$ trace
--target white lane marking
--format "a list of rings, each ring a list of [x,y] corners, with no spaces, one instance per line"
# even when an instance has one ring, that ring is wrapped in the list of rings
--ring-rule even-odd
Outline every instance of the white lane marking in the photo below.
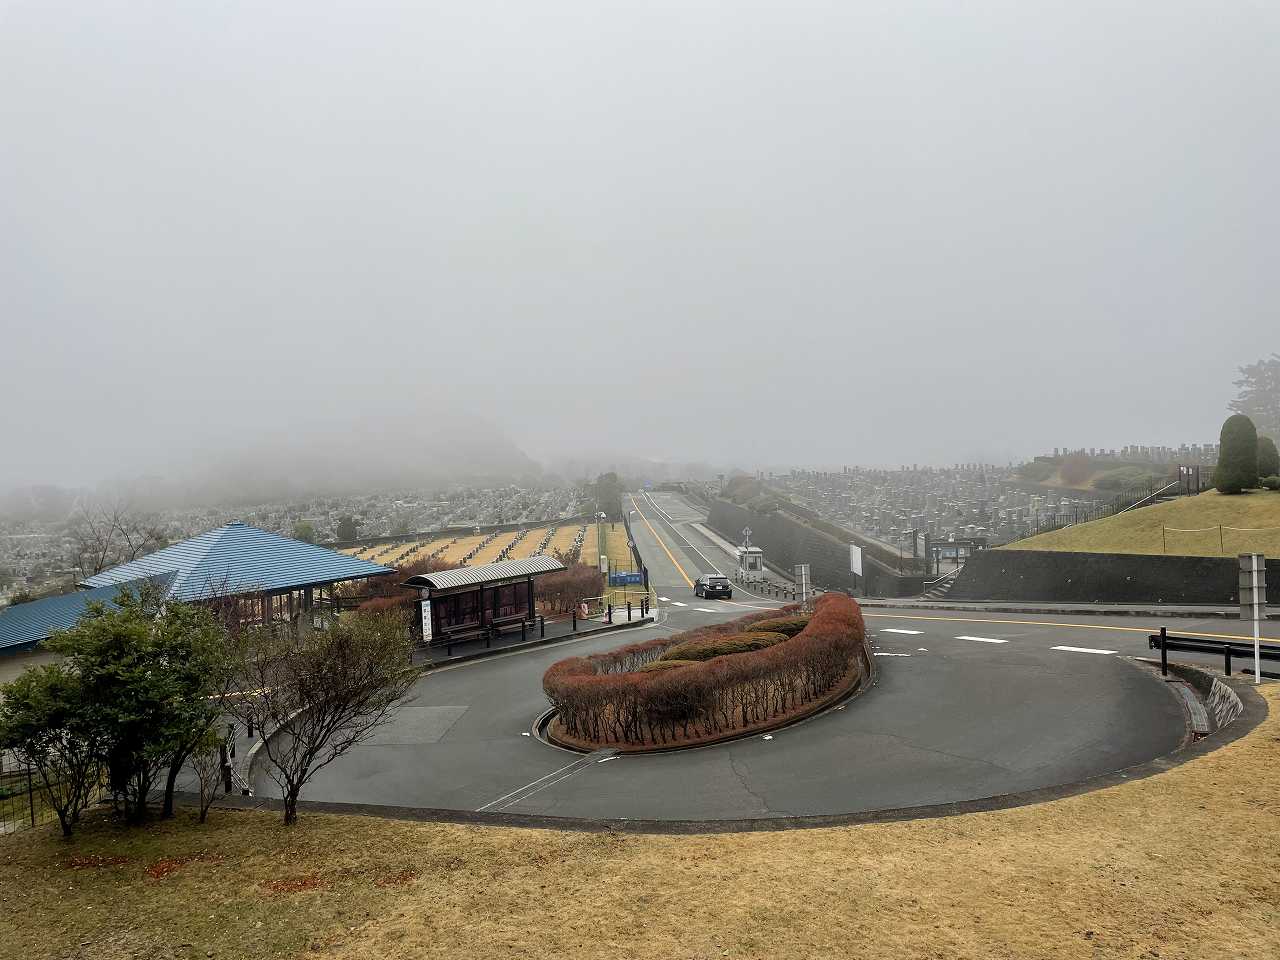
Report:
[[[588,761],[590,757],[582,757],[540,778],[514,790],[507,794],[493,800],[478,808],[476,812],[481,812],[494,805],[543,783],[556,775],[582,765]]]
[[[1062,646],[1055,646],[1050,649],[1062,651],[1107,655],[1115,654],[1116,650],[1110,650],[1069,646],[1064,645]]]
[[[724,612],[723,610],[708,608],[692,608],[698,612],[713,613],[719,613]]]
[[[881,632],[910,635],[919,635],[924,631],[906,629],[888,628],[881,628]]]
[[[670,598],[664,596],[660,596],[659,595],[658,600],[662,602],[670,602]]]
[[[688,604],[678,601],[671,601],[672,605],[680,607],[686,607]]]
[[[977,642],[1003,644],[1008,641],[1004,639],[989,638],[976,636],[961,635],[954,638],[957,639]]]
[[[912,655],[908,653],[875,652],[873,656],[882,657],[911,657]]]

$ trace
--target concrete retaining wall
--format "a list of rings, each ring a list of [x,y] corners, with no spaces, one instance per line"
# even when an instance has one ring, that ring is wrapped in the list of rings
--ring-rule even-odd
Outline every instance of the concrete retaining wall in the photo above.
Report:
[[[808,563],[813,584],[828,589],[855,591],[854,579],[849,569],[849,540],[841,541],[823,531],[817,530],[781,512],[760,515],[727,501],[717,499],[711,503],[707,526],[732,543],[740,543],[742,528],[750,526],[752,543],[762,548],[769,563],[789,572],[797,563]],[[865,585],[858,585],[857,593],[888,597],[913,596],[923,590],[923,576],[902,575],[864,554]]]
[[[1049,601],[1093,603],[1151,603],[1228,605],[1238,603],[1238,560],[1234,558],[1110,554],[1016,550],[990,550],[976,553],[964,566],[946,598],[957,600]],[[1280,584],[1280,559],[1267,562],[1268,580]]]

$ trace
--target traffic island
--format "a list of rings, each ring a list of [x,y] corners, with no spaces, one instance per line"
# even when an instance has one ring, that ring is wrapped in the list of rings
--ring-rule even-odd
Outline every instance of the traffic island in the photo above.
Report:
[[[651,752],[706,745],[766,732],[803,720],[866,687],[874,675],[874,662],[867,647],[864,622],[857,602],[839,593],[820,596],[809,615],[794,606],[750,614],[734,621],[712,625],[586,657],[572,657],[555,663],[544,676],[543,687],[553,710],[539,723],[539,732],[556,745],[586,752],[607,748],[628,752]]]

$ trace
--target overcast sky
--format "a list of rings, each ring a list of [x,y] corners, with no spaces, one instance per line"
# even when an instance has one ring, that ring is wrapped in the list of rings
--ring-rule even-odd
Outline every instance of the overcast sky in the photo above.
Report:
[[[1008,460],[1056,446],[1216,440],[1237,366],[1279,349],[1280,5],[1269,2],[722,2],[233,2],[0,0],[0,484],[88,481],[133,470],[190,470],[264,434],[329,444],[336,426],[404,445],[415,413],[437,422],[459,408],[497,423],[533,457],[612,448],[652,457],[761,465]]]

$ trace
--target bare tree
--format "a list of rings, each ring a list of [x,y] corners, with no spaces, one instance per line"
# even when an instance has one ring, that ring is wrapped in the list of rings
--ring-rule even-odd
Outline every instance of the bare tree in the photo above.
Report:
[[[208,729],[190,754],[189,763],[196,776],[199,801],[199,823],[205,823],[208,811],[217,798],[223,774],[223,758],[226,746],[226,740],[218,736],[214,730]]]
[[[410,641],[401,616],[386,614],[349,614],[324,629],[313,629],[304,622],[295,625],[279,624],[248,630],[243,634],[236,691],[228,702],[230,711],[245,724],[264,733],[262,755],[269,775],[281,790],[286,825],[297,821],[297,801],[304,786],[318,771],[373,735],[374,731],[391,719],[394,706],[407,695],[418,675],[409,666]]]
[[[127,503],[116,500],[82,503],[70,530],[73,552],[72,561],[79,570],[83,578],[88,578],[114,566],[134,560],[165,545],[168,541],[163,529],[154,518],[135,510]]]

